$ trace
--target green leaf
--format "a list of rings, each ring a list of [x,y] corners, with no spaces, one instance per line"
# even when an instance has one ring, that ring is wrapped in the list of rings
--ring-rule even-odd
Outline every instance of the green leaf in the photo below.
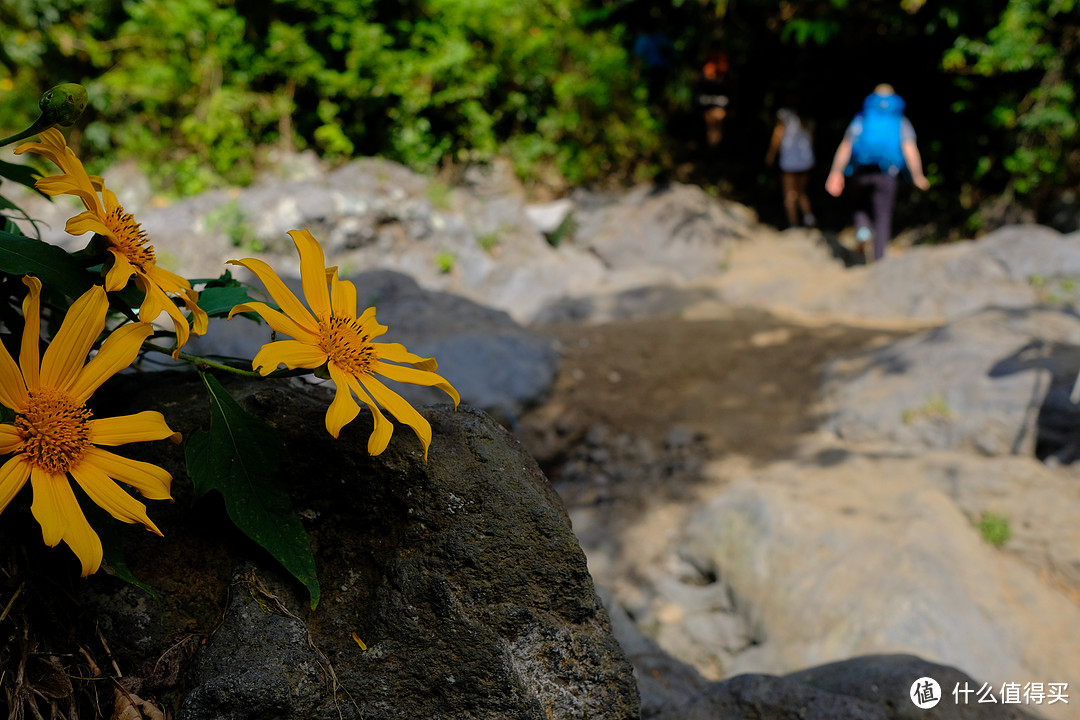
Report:
[[[185,449],[187,467],[197,499],[213,489],[221,494],[231,520],[245,534],[265,549],[308,589],[312,608],[316,607],[320,594],[315,565],[306,531],[292,510],[290,499],[279,477],[279,469],[288,453],[273,429],[263,421],[242,409],[214,377],[205,373],[200,373],[210,395],[211,415],[210,431],[198,430],[190,434]]]
[[[214,287],[206,287],[200,291],[198,304],[209,316],[227,316],[234,306],[256,300],[250,295],[246,286],[236,285],[238,286]]]
[[[0,231],[0,271],[18,276],[28,274],[36,275],[44,284],[73,298],[79,297],[93,285],[93,278],[63,249],[40,241],[16,234]]]
[[[42,195],[44,194],[36,189],[35,184],[39,174],[32,168],[25,165],[21,165],[4,161],[0,161],[0,177],[12,180],[29,188]]]

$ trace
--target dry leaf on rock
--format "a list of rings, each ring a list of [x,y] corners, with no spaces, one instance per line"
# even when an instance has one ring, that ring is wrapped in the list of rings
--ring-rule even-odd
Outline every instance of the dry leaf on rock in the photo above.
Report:
[[[110,720],[165,720],[165,713],[148,701],[143,700],[136,695],[116,689],[114,708]]]

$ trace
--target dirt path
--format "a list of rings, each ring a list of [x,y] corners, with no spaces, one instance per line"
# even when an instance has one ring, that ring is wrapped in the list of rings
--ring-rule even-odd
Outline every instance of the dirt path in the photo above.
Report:
[[[703,437],[711,454],[735,452],[763,462],[783,456],[797,435],[817,425],[817,388],[822,364],[831,357],[891,340],[902,335],[899,331],[871,329],[834,324],[811,326],[790,322],[760,311],[733,311],[730,317],[712,320],[635,320],[593,326],[559,325],[542,328],[560,341],[564,358],[552,398],[526,418],[528,423],[561,423],[565,442],[572,442],[591,425],[600,424],[662,444],[673,427],[684,427]]]
[[[713,287],[761,307],[757,309],[706,301],[684,308],[677,317],[615,321],[601,324],[566,323],[535,328],[557,339],[564,358],[553,394],[545,403],[522,419],[529,449],[549,468],[592,426],[599,424],[662,446],[673,428],[685,428],[703,441],[703,450],[712,458],[736,452],[759,464],[785,457],[797,436],[819,424],[818,389],[822,365],[832,357],[888,342],[929,326],[902,318],[869,321],[854,317],[813,315],[801,311],[816,299],[865,282],[866,267],[848,267],[842,257],[851,252],[836,239],[808,230],[777,232],[763,226],[755,239],[734,243],[724,272],[712,281]]]

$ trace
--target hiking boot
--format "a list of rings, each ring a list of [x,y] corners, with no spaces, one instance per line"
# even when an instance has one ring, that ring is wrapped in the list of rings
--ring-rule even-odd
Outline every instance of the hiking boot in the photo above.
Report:
[[[874,249],[872,241],[872,232],[869,227],[862,226],[857,229],[856,234],[857,255],[863,258],[865,264],[870,265],[874,260]]]

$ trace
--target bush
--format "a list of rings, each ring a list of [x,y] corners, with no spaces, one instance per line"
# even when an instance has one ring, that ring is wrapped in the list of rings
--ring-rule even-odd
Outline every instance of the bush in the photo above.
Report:
[[[493,0],[436,0],[389,3],[367,0],[146,0],[121,4],[104,1],[58,4],[52,0],[18,0],[0,17],[0,45],[18,64],[15,110],[0,110],[0,121],[13,128],[27,125],[42,89],[62,80],[81,81],[91,91],[91,120],[73,139],[89,154],[110,160],[132,156],[155,168],[155,176],[177,194],[191,194],[212,185],[249,183],[255,175],[258,146],[313,147],[328,159],[380,154],[422,171],[450,162],[482,161],[500,153],[508,155],[523,178],[535,179],[551,167],[572,184],[648,169],[659,143],[659,124],[648,114],[644,87],[637,82],[619,27],[591,31],[578,21],[584,0],[516,4]]]

